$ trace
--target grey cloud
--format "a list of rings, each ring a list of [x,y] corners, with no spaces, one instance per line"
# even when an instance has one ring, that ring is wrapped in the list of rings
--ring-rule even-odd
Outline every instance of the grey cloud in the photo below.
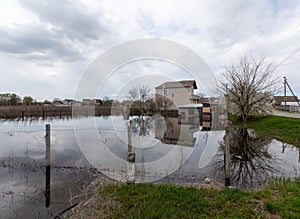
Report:
[[[53,0],[50,1],[20,0],[20,3],[25,7],[37,15],[38,15],[42,22],[48,23],[60,29],[61,33],[66,36],[72,39],[76,39],[81,41],[90,40],[96,40],[100,38],[103,34],[107,33],[108,28],[104,24],[100,22],[101,18],[101,14],[96,15],[85,10],[82,5],[77,5],[76,6],[76,2]]]
[[[33,51],[40,50],[49,49],[57,46],[57,42],[55,42],[51,33],[44,28],[40,26],[24,25],[18,25],[13,28],[6,29],[2,28],[0,30],[1,37],[0,42],[0,46],[1,50],[6,52],[13,53],[28,53]]]
[[[55,30],[47,29],[45,25],[41,24],[24,24],[20,25],[15,25],[14,27],[6,29],[0,27],[0,35],[2,36],[0,39],[0,50],[3,52],[17,54],[22,55],[22,58],[27,59],[46,59],[50,60],[56,58],[60,58],[65,60],[72,59],[76,59],[80,58],[80,53],[76,49],[72,48],[72,45],[61,39],[59,35]]]

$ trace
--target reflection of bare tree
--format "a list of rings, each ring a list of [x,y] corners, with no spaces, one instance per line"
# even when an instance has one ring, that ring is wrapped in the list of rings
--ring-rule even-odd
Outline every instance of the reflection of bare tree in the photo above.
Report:
[[[271,154],[268,151],[269,146],[273,140],[268,137],[263,137],[257,136],[254,132],[250,132],[246,129],[238,129],[229,134],[230,158],[230,177],[231,183],[237,185],[241,187],[255,187],[260,185],[266,181],[276,170],[274,166],[275,161]],[[218,159],[217,163],[219,172],[224,170],[224,163],[223,159]],[[224,142],[220,142],[220,156],[224,157]]]
[[[150,117],[146,116],[135,116],[130,119],[130,121],[131,127],[134,134],[140,136],[146,136],[150,134],[150,131],[153,127],[152,121],[151,121]]]
[[[280,153],[284,153],[286,148],[289,146],[288,144],[283,142],[282,145],[282,152]]]

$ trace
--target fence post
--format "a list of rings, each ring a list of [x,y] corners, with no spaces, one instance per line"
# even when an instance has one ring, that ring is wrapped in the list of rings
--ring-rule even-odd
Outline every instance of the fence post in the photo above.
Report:
[[[128,134],[128,151],[127,162],[128,160],[127,167],[127,183],[130,184],[135,182],[135,154],[132,150],[132,146],[131,131],[131,125],[129,121],[127,128]]]

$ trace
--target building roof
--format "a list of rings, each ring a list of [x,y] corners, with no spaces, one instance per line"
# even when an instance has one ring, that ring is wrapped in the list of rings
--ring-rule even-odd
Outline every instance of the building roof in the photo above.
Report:
[[[277,103],[279,104],[286,101],[287,102],[297,102],[294,96],[285,96],[287,97],[281,96],[274,96],[273,99]],[[298,97],[296,97],[298,101],[299,101]]]
[[[197,89],[196,81],[194,80],[185,80],[181,81],[167,82],[166,82],[163,84],[162,84],[155,88],[155,89],[172,88],[189,87],[193,86],[195,90],[196,89]]]

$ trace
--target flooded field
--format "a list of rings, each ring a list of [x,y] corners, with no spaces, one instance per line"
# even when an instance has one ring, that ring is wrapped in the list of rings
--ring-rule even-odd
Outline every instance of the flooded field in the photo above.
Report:
[[[52,218],[75,203],[69,200],[77,194],[98,175],[95,169],[116,180],[125,182],[131,180],[135,182],[167,181],[177,183],[204,183],[204,178],[208,177],[221,185],[224,185],[224,142],[225,132],[221,130],[205,130],[197,124],[179,124],[178,118],[168,118],[157,115],[150,117],[132,117],[125,119],[121,116],[69,118],[58,118],[14,120],[2,120],[0,124],[0,137],[1,141],[0,152],[0,215],[4,218]],[[232,129],[228,137],[230,148],[230,185],[245,188],[259,187],[265,184],[270,178],[279,176],[292,177],[300,176],[300,149],[266,137],[259,137],[253,131],[237,130]],[[50,123],[51,157],[51,169],[46,167],[45,125]]]

